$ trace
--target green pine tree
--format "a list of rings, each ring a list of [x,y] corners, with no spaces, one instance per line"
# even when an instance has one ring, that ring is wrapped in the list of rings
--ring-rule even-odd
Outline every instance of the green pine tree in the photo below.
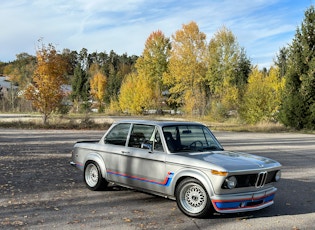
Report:
[[[291,45],[289,48],[288,63],[288,69],[286,75],[286,84],[283,97],[281,110],[280,111],[280,120],[287,126],[299,129],[315,129],[315,10],[313,5],[310,8],[306,10],[304,20],[301,25],[301,27],[297,29],[295,36]]]
[[[87,102],[89,98],[89,93],[90,87],[87,73],[81,68],[81,64],[78,64],[75,69],[74,72],[74,76],[72,80],[72,90],[71,97],[74,103],[74,105],[75,109],[78,113],[80,105],[83,106],[83,110],[90,109],[87,107],[89,107]]]

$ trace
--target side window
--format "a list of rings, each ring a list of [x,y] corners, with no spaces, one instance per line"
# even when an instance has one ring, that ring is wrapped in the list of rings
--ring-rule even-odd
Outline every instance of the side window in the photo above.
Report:
[[[114,128],[111,129],[111,130],[107,135],[104,140],[105,144],[109,144],[120,145],[125,146],[126,142],[130,127],[130,124],[124,123],[116,125]]]
[[[164,152],[164,149],[161,141],[161,137],[159,132],[157,131],[155,135],[154,150],[156,151],[160,151]]]
[[[148,144],[152,146],[152,142],[151,138],[154,131],[155,127],[150,125],[139,125],[135,124],[132,129],[128,145],[130,147],[140,148],[144,148],[144,144]],[[145,147],[148,148],[148,147],[149,146]]]

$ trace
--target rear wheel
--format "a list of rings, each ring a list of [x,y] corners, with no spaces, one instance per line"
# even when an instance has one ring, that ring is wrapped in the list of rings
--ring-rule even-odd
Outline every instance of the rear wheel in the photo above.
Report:
[[[211,208],[211,202],[209,197],[203,185],[197,180],[193,178],[187,178],[180,182],[176,189],[176,201],[179,208],[183,213],[191,217],[195,217],[200,218],[204,217],[210,214]]]
[[[93,191],[102,190],[106,188],[108,184],[108,183],[102,176],[99,165],[96,162],[88,161],[84,169],[84,180],[86,185],[89,189]]]

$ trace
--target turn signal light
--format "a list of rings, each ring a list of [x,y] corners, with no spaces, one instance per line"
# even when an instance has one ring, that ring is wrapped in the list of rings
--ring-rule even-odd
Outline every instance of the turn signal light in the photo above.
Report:
[[[214,175],[223,176],[227,176],[228,174],[228,172],[215,170],[211,170],[211,173]]]

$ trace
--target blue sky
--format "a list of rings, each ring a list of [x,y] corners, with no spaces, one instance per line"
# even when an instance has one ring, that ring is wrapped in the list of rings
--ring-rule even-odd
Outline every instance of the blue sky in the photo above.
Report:
[[[198,24],[200,30],[206,34],[208,42],[219,29],[224,26],[231,30],[236,37],[241,47],[245,48],[247,55],[251,60],[252,64],[267,68],[271,65],[279,49],[292,41],[297,27],[302,23],[305,10],[311,6],[313,0],[193,0],[122,0],[118,1],[104,0],[2,0],[0,10],[0,60],[5,62],[14,60],[17,54],[24,52],[35,55],[38,39],[42,38],[45,44],[52,43],[61,51],[65,48],[78,51],[85,47],[90,52],[100,52],[114,50],[117,54],[141,55],[146,40],[153,31],[160,30],[169,37],[182,27],[182,25],[194,21]]]

